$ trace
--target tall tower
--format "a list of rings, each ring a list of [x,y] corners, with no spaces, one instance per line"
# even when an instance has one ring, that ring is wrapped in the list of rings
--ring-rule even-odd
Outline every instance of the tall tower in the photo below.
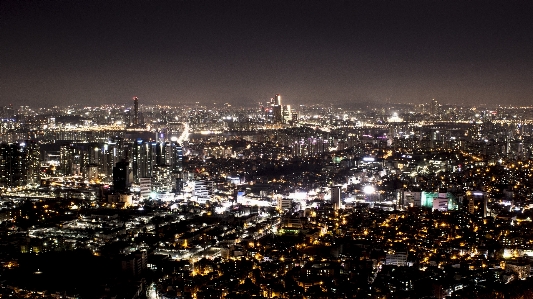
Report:
[[[116,167],[113,167],[113,182],[114,190],[118,192],[127,192],[131,186],[132,178],[132,172],[129,166],[129,161],[125,159],[116,163]]]
[[[276,123],[282,123],[283,117],[282,113],[281,98],[280,94],[276,94],[274,98],[272,98],[271,103],[271,107],[273,115],[273,122]]]
[[[341,198],[341,187],[339,186],[334,186],[332,187],[331,188],[331,201],[333,204],[334,210],[336,211],[340,209],[342,205]]]
[[[281,105],[281,96],[280,94],[276,94],[274,98],[274,105]]]
[[[133,125],[136,126],[139,124],[139,120],[138,105],[138,99],[137,97],[133,97],[134,107],[134,112]]]
[[[439,105],[437,100],[433,99],[432,99],[430,107],[430,110],[431,116],[435,116],[439,113],[438,108],[439,110]]]
[[[26,167],[25,158],[24,147],[17,143],[8,144],[3,142],[0,145],[0,187],[13,187],[24,186],[27,182],[25,176],[25,171]]]

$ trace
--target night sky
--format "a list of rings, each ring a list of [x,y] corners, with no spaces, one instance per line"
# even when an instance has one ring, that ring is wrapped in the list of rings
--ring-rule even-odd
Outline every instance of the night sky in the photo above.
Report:
[[[149,0],[107,1],[0,0],[0,104],[47,106],[80,103],[87,106],[113,103],[130,104],[132,96],[138,96],[142,103],[176,104],[198,102],[208,104],[226,102],[251,105],[280,93],[284,104],[380,102],[401,102],[424,103],[434,98],[444,103],[533,105],[533,1],[471,1],[465,0],[383,1],[291,0],[237,1],[223,0],[203,1],[181,0],[165,1]]]

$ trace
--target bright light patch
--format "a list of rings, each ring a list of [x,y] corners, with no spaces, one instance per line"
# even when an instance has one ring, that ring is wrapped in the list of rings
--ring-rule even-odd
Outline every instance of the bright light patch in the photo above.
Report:
[[[375,192],[375,187],[370,185],[368,185],[363,188],[363,192],[366,194],[371,194]]]

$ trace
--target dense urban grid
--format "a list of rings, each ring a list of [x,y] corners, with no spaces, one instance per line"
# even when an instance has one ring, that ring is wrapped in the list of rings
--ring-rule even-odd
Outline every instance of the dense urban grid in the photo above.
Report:
[[[235,107],[227,103],[183,104],[176,107],[145,104],[135,96],[130,103],[92,107],[81,105],[47,108],[11,105],[0,107],[0,226],[1,298],[439,298],[533,298],[533,292],[529,289],[533,251],[533,107],[478,106],[470,107],[443,104],[430,98],[426,104],[362,103],[346,105],[288,105],[277,95],[270,99],[249,107]]]

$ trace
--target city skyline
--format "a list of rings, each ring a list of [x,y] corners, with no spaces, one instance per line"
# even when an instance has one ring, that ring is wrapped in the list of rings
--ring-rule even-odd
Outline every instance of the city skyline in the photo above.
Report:
[[[533,41],[528,14],[533,5],[525,1],[446,1],[407,1],[399,2],[375,1],[206,1],[3,2],[0,6],[0,66],[0,105],[25,105],[44,106],[78,104],[130,103],[133,96],[139,97],[143,104],[214,103],[227,102],[238,105],[268,101],[270,94],[279,93],[291,104],[324,103],[344,104],[367,102],[426,103],[434,98],[444,104],[479,104],[530,105],[533,91],[530,81],[533,76]]]
[[[435,99],[428,105],[408,104],[333,106],[327,105],[303,105],[295,107],[280,94],[272,94],[271,100],[261,107],[247,108],[235,105],[143,105],[142,99],[132,98],[129,105],[76,105],[36,109],[30,106],[0,106],[0,276],[0,297],[22,298],[177,298],[181,299],[300,298],[496,298],[532,298],[533,239],[533,109],[529,107],[471,107],[442,105]]]

